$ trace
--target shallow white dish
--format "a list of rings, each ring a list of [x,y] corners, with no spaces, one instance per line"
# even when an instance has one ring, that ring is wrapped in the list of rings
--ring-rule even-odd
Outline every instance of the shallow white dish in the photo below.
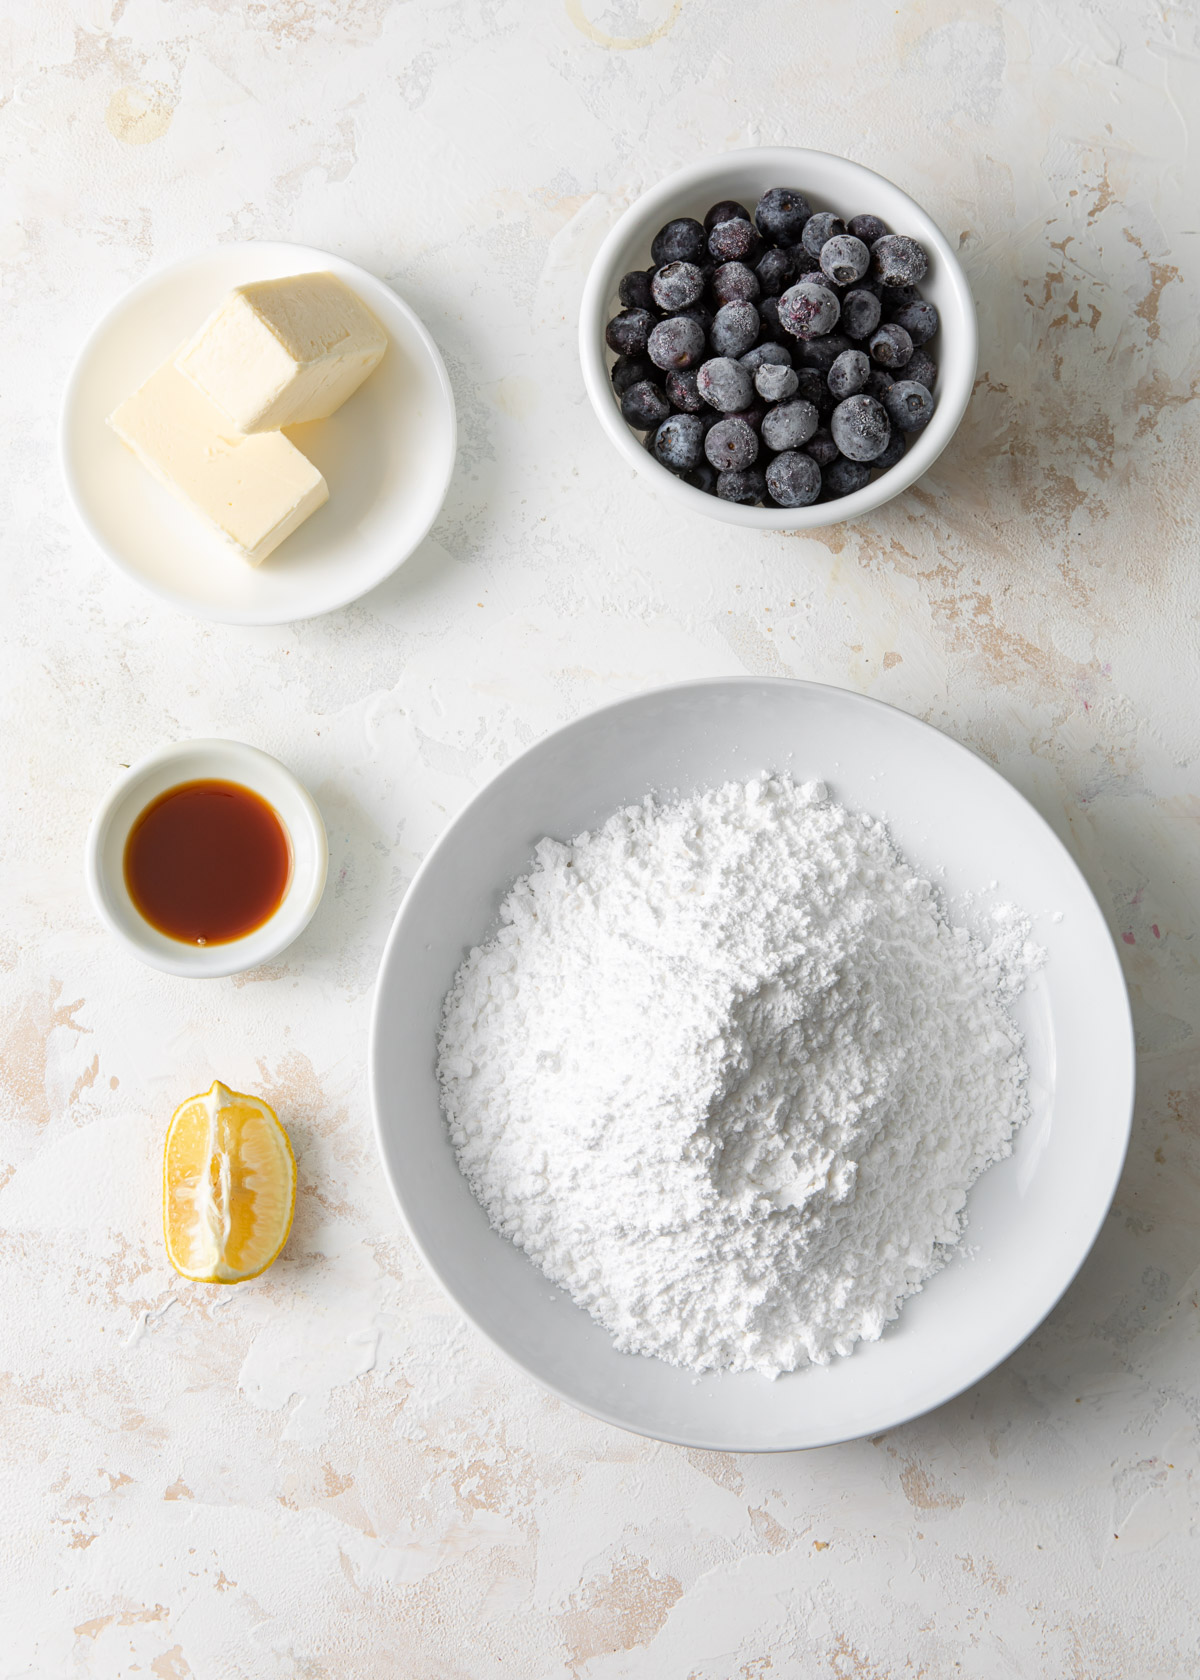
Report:
[[[244,624],[276,624],[312,617],[345,605],[383,581],[417,548],[437,516],[449,483],[457,447],[453,395],[439,352],[419,317],[385,283],[354,264],[319,250],[288,244],[254,242],[217,247],[161,270],[131,288],[103,318],[81,350],[66,389],[61,422],[61,459],[67,490],[89,535],[120,570],[173,605],[202,618]],[[201,520],[154,480],[105,423],[108,415],[200,325],[224,295],[237,284],[318,270],[334,272],[361,297],[387,331],[390,346],[379,367],[334,416],[286,431],[322,472],[329,484],[330,500],[258,567],[250,566]]]
[[[692,511],[751,529],[801,531],[858,519],[895,497],[927,471],[955,433],[971,397],[977,362],[977,327],[971,290],[950,245],[926,211],[892,182],[852,160],[806,148],[764,147],[739,150],[687,166],[642,195],[626,210],[604,241],[589,271],[580,310],[580,353],[586,389],[602,427],[630,466],[646,477],[657,493]],[[701,220],[713,204],[727,197],[742,203],[752,212],[763,192],[774,185],[799,188],[815,207],[846,216],[869,212],[880,216],[894,231],[917,239],[929,251],[930,267],[920,291],[938,307],[942,328],[930,347],[939,368],[934,418],[913,440],[901,462],[861,490],[837,500],[801,508],[751,507],[719,500],[677,478],[658,463],[623,418],[608,374],[614,358],[603,337],[608,320],[621,307],[616,291],[627,270],[649,267],[652,237],[665,222],[684,215]]]
[[[220,738],[180,742],[163,748],[134,764],[113,784],[93,817],[85,844],[85,867],[89,893],[100,916],[137,958],[151,966],[182,977],[213,978],[240,972],[274,958],[297,938],[313,916],[323,893],[327,870],[327,838],[321,815],[313,799],[293,773],[273,757],[245,743]],[[281,904],[266,922],[242,938],[201,948],[169,937],[146,922],[133,904],[124,877],[124,852],[129,833],[141,812],[162,793],[185,782],[210,779],[227,780],[249,788],[274,808],[286,831],[291,859],[289,881]]]
[[[384,1168],[415,1244],[460,1309],[528,1374],[581,1409],[632,1431],[690,1446],[732,1451],[783,1450],[826,1444],[884,1430],[940,1404],[973,1384],[1024,1340],[1051,1309],[1084,1259],[1110,1204],[1128,1141],[1133,1089],[1133,1043],[1127,998],[1113,942],[1083,876],[1046,823],[1011,785],[966,747],[898,710],[847,691],[784,679],[732,678],[677,685],[606,707],[555,732],[511,763],[463,809],[430,853],[407,891],[382,958],[373,1013],[370,1069],[376,1132]],[[1009,1159],[989,1171],[970,1194],[969,1253],[961,1253],[912,1300],[882,1339],[830,1365],[770,1381],[753,1374],[695,1376],[656,1360],[617,1353],[605,1331],[492,1229],[457,1168],[440,1110],[433,1062],[442,999],[465,952],[488,933],[502,896],[544,834],[568,839],[649,790],[687,790],[753,776],[765,768],[826,780],[838,800],[886,818],[898,843],[948,894],[985,893],[990,883],[1029,912],[1048,960],[1017,1010],[1027,1041],[1033,1114]]]

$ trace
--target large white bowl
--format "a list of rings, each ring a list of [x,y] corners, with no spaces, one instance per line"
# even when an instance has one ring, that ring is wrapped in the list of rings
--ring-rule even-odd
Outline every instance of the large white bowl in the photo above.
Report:
[[[602,427],[630,466],[647,477],[657,493],[690,510],[752,529],[800,531],[858,519],[887,502],[923,475],[950,441],[965,411],[972,392],[977,360],[977,328],[973,301],[965,276],[947,240],[927,213],[894,183],[849,159],[800,147],[749,148],[702,160],[675,173],[635,201],[610,231],[591,266],[580,307],[580,352],[586,389]],[[763,192],[773,186],[793,186],[803,191],[815,207],[847,216],[869,212],[879,215],[895,231],[917,239],[930,253],[930,269],[920,289],[938,307],[942,328],[930,347],[939,369],[935,415],[923,432],[914,436],[902,461],[861,490],[838,500],[800,508],[750,507],[717,499],[676,478],[656,461],[623,418],[608,373],[614,359],[603,337],[608,320],[621,308],[616,289],[626,271],[649,267],[652,237],[665,222],[684,215],[702,219],[712,204],[729,197],[753,209]]]
[[[606,707],[548,736],[500,772],[450,825],[410,885],[383,955],[374,1007],[370,1061],[376,1132],[384,1168],[413,1240],[457,1305],[518,1365],[568,1401],[625,1429],[690,1446],[736,1451],[781,1450],[826,1444],[892,1427],[945,1401],[977,1381],[1028,1336],[1055,1303],[1083,1261],[1110,1204],[1128,1141],[1133,1089],[1133,1045],[1127,998],[1112,939],[1079,869],[1045,822],[1010,784],[967,748],[898,710],[843,690],[790,680],[743,678],[681,684]],[[1032,1115],[1009,1158],[986,1173],[970,1194],[968,1248],[912,1298],[884,1337],[833,1363],[770,1381],[754,1373],[695,1376],[654,1359],[617,1353],[606,1332],[492,1229],[458,1169],[439,1107],[434,1051],[442,999],[464,954],[487,935],[504,891],[530,865],[532,846],[545,834],[567,840],[652,789],[685,791],[759,774],[766,768],[826,780],[837,799],[886,818],[898,843],[949,895],[997,892],[1028,910],[1048,959],[1018,1006],[1031,1073]]]
[[[415,550],[436,518],[448,487],[457,450],[453,394],[437,346],[415,312],[384,282],[351,262],[311,247],[250,241],[205,251],[154,273],[127,292],[102,319],[81,350],[64,395],[59,444],[65,483],[80,519],[99,548],[124,574],[178,608],[202,618],[241,624],[277,624],[309,618],[341,607],[382,582]],[[330,499],[258,566],[251,566],[202,520],[155,481],[104,422],[116,406],[197,329],[228,290],[243,283],[314,271],[333,271],[360,296],[385,329],[390,344],[382,362],[357,392],[329,419],[286,429],[288,434],[319,468],[329,484]]]

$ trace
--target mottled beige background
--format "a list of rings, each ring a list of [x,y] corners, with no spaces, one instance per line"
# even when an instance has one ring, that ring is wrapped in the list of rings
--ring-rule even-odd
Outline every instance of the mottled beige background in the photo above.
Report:
[[[1187,119],[1200,105],[1196,5],[1079,0],[673,0],[7,0],[1,136],[5,606],[2,973],[0,1679],[385,1680],[1063,1677],[1170,1680],[1200,1671],[1200,1076],[1197,1069],[1197,369],[1197,176]],[[1141,1096],[1128,1170],[1098,1247],[1053,1318],[1002,1370],[940,1413],[874,1440],[805,1455],[731,1459],[659,1447],[594,1423],[542,1394],[463,1324],[407,1248],[375,1165],[363,1071],[371,980],[390,917],[422,853],[470,792],[525,743],[598,702],[676,677],[740,671],[797,674],[865,690],[931,721],[986,754],[1033,799],[1082,862],[1121,943],[1142,1042]],[[960,434],[929,479],[861,527],[803,540],[675,519],[616,460],[585,405],[572,338],[583,275],[603,232],[630,198],[685,160],[752,142],[801,142],[852,155],[904,184],[956,239],[980,303],[979,390]],[[54,463],[58,395],[81,336],[129,283],[190,250],[262,236],[339,251],[387,277],[420,310],[447,356],[461,409],[461,461],[435,533],[397,577],[348,611],[290,629],[242,631],[178,618],[109,571],[69,516]],[[331,833],[331,886],[309,933],[276,965],[229,982],[183,983],[138,967],[95,922],[79,862],[87,817],[118,767],[166,740],[209,733],[240,735],[285,758],[318,794]],[[165,1265],[158,1232],[158,1160],[168,1113],[215,1074],[277,1102],[298,1148],[302,1195],[288,1252],[265,1279],[228,1293],[182,1284]]]

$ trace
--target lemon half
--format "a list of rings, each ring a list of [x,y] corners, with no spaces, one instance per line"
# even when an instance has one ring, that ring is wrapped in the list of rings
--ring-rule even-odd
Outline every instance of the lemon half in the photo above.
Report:
[[[276,1259],[288,1236],[295,1207],[296,1164],[289,1140],[271,1106],[257,1097],[233,1091],[218,1081],[206,1093],[186,1099],[173,1114],[167,1133],[164,1155],[164,1235],[169,1261],[182,1276],[194,1281],[219,1284],[237,1283],[258,1276]]]

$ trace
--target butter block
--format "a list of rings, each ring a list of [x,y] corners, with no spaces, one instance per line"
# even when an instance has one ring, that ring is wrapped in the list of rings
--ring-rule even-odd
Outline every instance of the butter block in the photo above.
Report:
[[[179,354],[177,366],[246,433],[256,433],[329,417],[351,396],[379,363],[388,345],[385,331],[353,291],[332,273],[314,273],[248,284],[232,291]]]
[[[174,355],[112,413],[107,423],[158,481],[205,519],[249,562],[257,565],[329,498],[323,474],[279,431],[245,435],[232,426],[228,416],[178,370]]]

